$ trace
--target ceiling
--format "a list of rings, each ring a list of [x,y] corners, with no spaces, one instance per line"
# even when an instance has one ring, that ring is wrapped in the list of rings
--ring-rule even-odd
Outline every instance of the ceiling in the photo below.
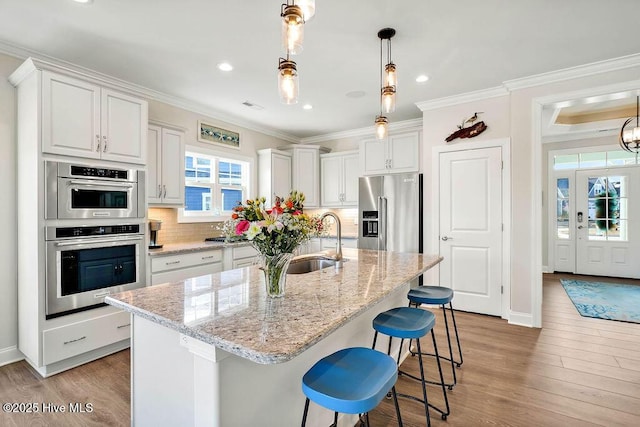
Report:
[[[305,26],[304,52],[291,58],[297,62],[300,79],[300,102],[294,106],[279,103],[276,76],[278,58],[284,55],[280,39],[280,0],[219,1],[215,0],[95,0],[87,6],[68,0],[0,0],[0,42],[83,66],[200,105],[220,117],[251,123],[260,128],[276,130],[297,139],[372,126],[378,110],[380,47],[377,31],[388,26],[398,31],[392,41],[392,58],[398,67],[399,80],[396,112],[389,115],[391,123],[422,117],[415,103],[498,86],[504,81],[638,53],[640,49],[636,28],[640,7],[638,0],[539,0],[535,1],[483,0],[438,1],[434,0],[316,0],[316,14]],[[224,60],[232,64],[235,70],[225,73],[215,67]],[[421,74],[429,75],[427,83],[417,84],[414,79]],[[258,109],[242,105],[246,100],[264,108]],[[314,106],[310,111],[302,108],[306,102]],[[360,91],[364,96],[347,96]]]

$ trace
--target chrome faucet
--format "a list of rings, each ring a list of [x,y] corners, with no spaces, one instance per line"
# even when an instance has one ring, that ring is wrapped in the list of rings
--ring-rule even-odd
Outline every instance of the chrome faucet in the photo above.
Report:
[[[332,258],[338,261],[342,261],[342,254],[341,231],[341,224],[340,219],[337,214],[331,212],[327,212],[321,215],[320,220],[323,221],[328,216],[332,217],[336,223],[337,245],[336,249],[335,254]]]

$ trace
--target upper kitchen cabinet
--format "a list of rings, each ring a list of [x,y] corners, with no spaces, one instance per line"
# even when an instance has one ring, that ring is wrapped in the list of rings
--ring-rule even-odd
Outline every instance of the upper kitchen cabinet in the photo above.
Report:
[[[358,203],[359,158],[358,151],[347,151],[320,155],[321,171],[321,207],[355,207]]]
[[[42,61],[27,59],[10,77],[11,83],[17,86],[23,100],[20,113],[22,117],[29,116],[30,131],[37,130],[37,135],[40,135],[39,148],[42,153],[138,164],[146,164],[146,141],[147,135],[148,103],[144,100],[113,88],[120,88],[113,84],[107,88],[103,80],[98,80],[87,74],[80,74]]]
[[[263,149],[258,151],[258,165],[259,195],[266,198],[266,206],[273,206],[276,196],[282,197],[286,198],[292,189],[292,155],[285,151],[273,149]]]
[[[147,113],[147,101],[99,86],[86,81],[58,74],[44,70],[42,76],[42,152],[47,153],[132,163],[145,164]]]
[[[410,132],[389,135],[386,139],[380,140],[375,139],[361,141],[360,150],[361,162],[363,175],[370,175],[394,173],[415,172],[419,172],[419,156],[420,134],[419,130]]]
[[[147,186],[147,199],[149,204],[161,205],[184,206],[185,149],[185,140],[183,131],[150,124],[148,128],[148,163]]]
[[[304,193],[305,197],[304,207],[309,208],[315,208],[320,207],[320,154],[330,151],[323,147],[310,145],[308,146],[297,146],[282,148],[282,150],[292,154],[292,188],[300,192]]]

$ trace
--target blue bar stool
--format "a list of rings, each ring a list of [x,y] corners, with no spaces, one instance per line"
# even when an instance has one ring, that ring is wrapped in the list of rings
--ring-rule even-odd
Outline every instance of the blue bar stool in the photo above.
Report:
[[[365,425],[369,426],[368,412],[376,407],[391,390],[394,400],[399,427],[403,427],[395,389],[398,371],[396,363],[390,356],[372,349],[360,347],[353,347],[340,350],[323,358],[314,364],[304,375],[302,381],[302,389],[306,397],[302,426],[305,427],[310,400],[326,408],[334,411],[334,420],[333,427],[337,426],[338,413],[359,414],[365,414]]]
[[[381,313],[373,321],[373,327],[375,331],[372,348],[375,348],[379,332],[390,337],[387,355],[391,353],[391,342],[393,338],[400,338],[401,342],[396,363],[399,363],[404,339],[415,340],[418,348],[418,354],[422,354],[420,341],[430,330],[436,356],[438,351],[433,328],[435,324],[435,315],[429,311],[411,307],[397,307]],[[440,413],[444,421],[450,413],[449,404],[446,391],[439,357],[436,357],[440,378],[440,382],[435,384],[441,385],[446,409],[443,410],[429,403],[426,388],[427,382],[425,378],[422,356],[419,357],[420,378],[399,370],[399,374],[421,382],[422,390],[422,399],[412,395],[398,394],[398,396],[409,398],[424,404],[427,425],[430,426],[429,406]]]
[[[449,356],[437,356],[450,362],[453,378],[453,383],[446,385],[450,391],[457,382],[455,366],[460,367],[463,363],[463,357],[453,308],[451,303],[454,294],[452,288],[437,286],[420,286],[410,290],[408,294],[409,306],[413,304],[418,308],[421,304],[432,305],[438,305],[442,307],[446,333],[448,342]],[[459,356],[459,361],[454,360],[450,333],[448,325],[446,304],[448,303],[455,332],[455,334]],[[436,356],[435,354],[427,353],[423,355]]]

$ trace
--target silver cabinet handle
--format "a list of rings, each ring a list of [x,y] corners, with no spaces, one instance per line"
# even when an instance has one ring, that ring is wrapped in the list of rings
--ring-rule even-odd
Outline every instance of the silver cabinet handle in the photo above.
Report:
[[[176,260],[178,261],[166,262],[165,261],[165,265],[175,265],[180,264],[180,260]]]
[[[103,135],[103,152],[107,152],[107,137]]]
[[[96,152],[100,152],[101,144],[100,140],[100,136],[97,134],[96,133],[96,137],[97,145]]]
[[[163,198],[166,197],[167,192],[166,185],[163,185],[163,194],[162,196]]]
[[[444,236],[440,239],[443,241],[453,240],[453,238],[452,237]]]
[[[214,255],[209,255],[211,256],[205,256],[201,257],[202,260],[213,259],[214,257]]]
[[[158,198],[162,197],[162,189],[161,184],[158,184],[158,188],[157,195]]]
[[[86,336],[82,336],[82,337],[68,341],[63,342],[63,345],[65,345],[80,341],[86,339]]]
[[[128,324],[125,324],[117,326],[117,329],[121,329],[127,327],[128,327],[132,324],[130,323],[126,323]]]

